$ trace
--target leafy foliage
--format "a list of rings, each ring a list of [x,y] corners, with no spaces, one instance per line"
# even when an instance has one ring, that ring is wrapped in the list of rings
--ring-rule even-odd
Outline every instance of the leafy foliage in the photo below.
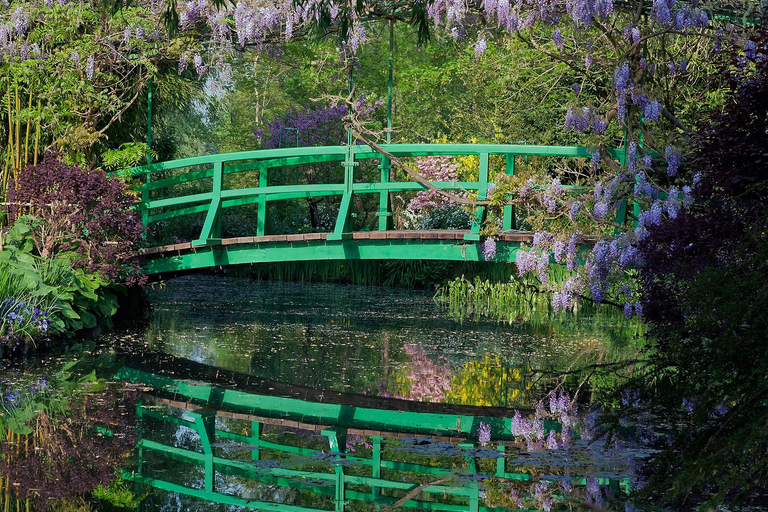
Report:
[[[766,227],[768,220],[768,181],[765,139],[768,133],[768,30],[765,23],[751,40],[752,53],[736,53],[722,73],[730,90],[725,107],[698,136],[690,160],[702,172],[701,183],[694,189],[694,203],[679,216],[653,228],[641,247],[645,264],[641,271],[645,316],[652,326],[651,374],[644,377],[655,381],[650,398],[671,425],[671,447],[655,459],[652,482],[654,490],[667,492],[683,507],[691,494],[713,493],[712,502],[745,499],[757,488],[765,488],[768,441],[765,430],[768,358],[764,347],[768,326],[764,312],[768,306],[768,242]]]
[[[143,233],[143,227],[138,216],[132,208],[136,201],[127,191],[123,183],[117,179],[109,178],[102,172],[64,163],[57,159],[55,155],[49,154],[40,165],[26,167],[19,177],[16,187],[9,192],[10,208],[10,219],[12,223],[27,213],[37,218],[35,222],[26,222],[27,232],[34,244],[35,251],[43,258],[48,259],[63,251],[74,251],[81,257],[72,261],[74,266],[87,268],[91,272],[99,272],[110,281],[123,281],[130,285],[142,282],[139,266],[134,259]]]
[[[5,248],[0,253],[0,267],[3,277],[0,281],[0,296],[6,297],[10,304],[18,305],[13,312],[22,316],[23,321],[14,325],[14,333],[3,332],[3,342],[0,349],[15,349],[21,344],[33,342],[39,337],[73,333],[84,328],[92,328],[99,324],[110,325],[112,316],[117,310],[116,288],[99,272],[93,273],[84,268],[75,266],[75,262],[80,260],[80,256],[72,251],[60,251],[53,258],[45,259],[34,254],[33,227],[40,221],[27,215],[17,220],[5,236]]]

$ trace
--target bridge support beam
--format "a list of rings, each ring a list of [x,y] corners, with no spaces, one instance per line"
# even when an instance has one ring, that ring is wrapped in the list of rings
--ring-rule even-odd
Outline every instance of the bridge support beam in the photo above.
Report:
[[[344,184],[344,191],[336,222],[333,233],[329,234],[327,240],[341,240],[345,238],[350,238],[353,230],[353,224],[352,219],[353,215],[353,193],[354,169],[359,163],[355,161],[355,145],[352,143],[350,134],[350,141],[347,146],[345,160],[343,165],[345,169]]]
[[[257,220],[257,236],[265,236],[267,233],[267,197],[264,193],[260,194],[258,199]],[[266,188],[268,185],[268,168],[264,166],[259,168],[259,173],[258,188]]]
[[[200,437],[204,455],[204,483],[205,491],[212,492],[215,490],[215,476],[213,459],[214,457],[212,442],[215,436],[215,411],[190,412],[189,416],[193,418],[195,423],[194,429]]]
[[[487,199],[488,187],[489,165],[489,153],[482,153],[478,156],[480,157],[478,183],[478,194],[477,199],[480,201]],[[468,241],[479,241],[482,224],[485,219],[486,210],[484,206],[476,206],[472,220],[471,232],[464,235],[464,239]]]
[[[503,217],[502,230],[508,230],[517,229],[515,205],[505,205],[503,208]],[[515,155],[508,154],[506,157],[506,164],[505,171],[507,175],[512,176],[514,175],[515,165]]]
[[[192,241],[192,246],[202,246],[215,244],[221,240],[221,198],[223,178],[223,162],[215,162],[213,172],[213,183],[212,198],[199,239]]]
[[[379,209],[376,214],[378,217],[378,230],[385,231],[393,228],[393,221],[389,195],[389,191],[382,191],[379,195]],[[391,163],[389,158],[383,157],[381,160],[381,165],[379,166],[381,170],[381,183],[389,183],[390,179],[390,175]]]

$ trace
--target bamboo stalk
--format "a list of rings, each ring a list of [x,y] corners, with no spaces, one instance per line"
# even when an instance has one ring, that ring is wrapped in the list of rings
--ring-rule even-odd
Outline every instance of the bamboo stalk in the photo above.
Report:
[[[41,102],[38,97],[37,108],[36,130],[35,137],[35,145],[33,159],[33,165],[37,165],[39,146],[40,127],[41,121]]]
[[[15,140],[16,158],[14,172],[14,185],[16,188],[18,181],[18,173],[20,166],[20,129],[21,125],[19,116],[19,112],[21,108],[18,86],[18,81],[15,85],[16,115],[16,142]]]
[[[8,150],[9,158],[11,162],[9,171],[11,172],[9,174],[13,172],[13,120],[11,104],[11,93],[10,76],[9,74],[7,97],[7,108],[9,129],[8,130]]]
[[[6,498],[4,506],[4,512],[9,512],[10,500],[10,475],[7,475],[5,481],[5,494]]]
[[[29,140],[31,123],[28,119],[26,126],[25,146],[24,161],[26,166],[28,162],[28,158]],[[32,94],[29,92],[28,111],[31,112],[32,104]]]

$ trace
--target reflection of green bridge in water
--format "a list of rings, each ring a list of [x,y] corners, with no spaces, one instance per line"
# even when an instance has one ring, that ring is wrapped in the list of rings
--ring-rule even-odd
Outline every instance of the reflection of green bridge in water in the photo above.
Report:
[[[154,274],[227,265],[287,261],[359,259],[391,259],[483,261],[480,233],[485,214],[485,206],[475,206],[470,229],[462,231],[393,231],[390,193],[428,191],[428,186],[418,181],[391,181],[391,159],[365,145],[293,148],[212,155],[159,163],[124,171],[129,175],[143,178],[141,210],[144,225],[195,214],[204,214],[204,222],[197,238],[189,242],[152,248],[144,251],[146,273]],[[503,158],[505,175],[514,175],[517,157],[591,158],[593,149],[583,147],[487,144],[390,144],[382,146],[386,154],[399,158],[439,155],[469,155],[478,157],[477,181],[461,182],[431,181],[431,186],[444,191],[470,195],[483,202],[490,196],[489,163],[493,157]],[[268,206],[277,202],[336,197],[340,200],[333,230],[327,233],[296,233],[275,235],[269,233]],[[308,164],[342,165],[344,178],[335,183],[275,185],[280,169]],[[521,244],[532,240],[531,232],[519,231],[514,206],[503,206],[502,231],[497,237],[496,261],[514,262]],[[243,237],[223,238],[222,218],[226,209],[250,205],[256,207],[255,232]],[[356,181],[355,167],[366,162],[379,163],[380,179],[375,182]],[[374,231],[354,230],[355,217],[373,213],[378,219]],[[364,211],[364,196],[379,198],[374,212]],[[621,162],[625,159],[623,150],[609,149],[608,153]],[[626,204],[618,210],[617,223],[626,221]]]
[[[140,430],[138,471],[123,473],[124,478],[142,485],[228,505],[282,512],[331,512],[343,512],[351,502],[367,503],[376,507],[399,507],[446,511],[489,512],[496,509],[481,506],[480,480],[491,478],[510,481],[536,481],[532,473],[508,471],[507,449],[514,441],[511,430],[510,409],[410,402],[286,385],[169,356],[130,356],[117,377],[144,383],[152,388],[154,406],[144,403],[137,408]],[[309,493],[317,499],[325,499],[328,509],[248,498],[217,490],[217,473],[276,488]],[[198,450],[156,441],[147,425],[151,422],[169,426],[184,426],[194,431],[202,447]],[[203,468],[202,485],[192,486],[156,470],[153,456]],[[305,432],[325,441],[323,446],[307,447],[266,436],[269,425]],[[347,436],[363,436],[370,439],[370,457],[357,455],[348,449]],[[416,442],[404,457],[386,448],[399,445],[400,438],[431,436]],[[475,442],[481,421],[490,426],[493,445],[485,449]],[[599,482],[617,492],[628,491],[628,481],[600,477]],[[571,484],[586,485],[585,477],[572,476]],[[545,426],[548,430],[560,427],[553,422]],[[192,375],[202,380],[196,382],[183,377]],[[237,428],[222,422],[238,421]],[[236,458],[232,456],[234,451],[246,455]]]

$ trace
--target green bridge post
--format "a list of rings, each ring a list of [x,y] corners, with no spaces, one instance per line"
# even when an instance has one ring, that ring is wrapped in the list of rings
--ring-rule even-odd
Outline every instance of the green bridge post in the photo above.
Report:
[[[201,412],[189,412],[188,414],[194,421],[194,429],[200,437],[204,455],[204,469],[205,471],[204,484],[205,491],[212,492],[215,490],[214,454],[211,444],[215,436],[215,412],[211,411],[205,411]]]
[[[213,174],[213,181],[212,198],[199,239],[192,241],[192,246],[205,246],[220,243],[221,239],[221,203],[223,176],[223,162],[219,161],[214,163]]]
[[[489,153],[482,153],[478,156],[480,157],[478,175],[478,193],[477,200],[482,201],[487,200],[489,169]],[[482,224],[485,219],[486,208],[483,206],[476,206],[472,220],[471,232],[464,235],[464,240],[471,241],[479,241]]]
[[[517,229],[515,205],[505,205],[503,208],[503,217],[502,230],[508,230]],[[506,157],[505,171],[507,175],[512,176],[514,175],[515,165],[515,155],[508,154]]]
[[[256,236],[264,236],[268,233],[266,229],[267,223],[267,196],[265,193],[261,193],[258,197],[257,210],[257,231]],[[265,189],[268,185],[268,167],[262,164],[259,168],[258,189]]]
[[[390,193],[387,189],[379,193],[379,209],[376,214],[378,217],[378,230],[385,231],[393,227],[393,221],[389,198]],[[389,183],[390,179],[390,172],[391,166],[389,158],[385,157],[382,157],[380,166],[381,172],[381,183],[384,184]]]

